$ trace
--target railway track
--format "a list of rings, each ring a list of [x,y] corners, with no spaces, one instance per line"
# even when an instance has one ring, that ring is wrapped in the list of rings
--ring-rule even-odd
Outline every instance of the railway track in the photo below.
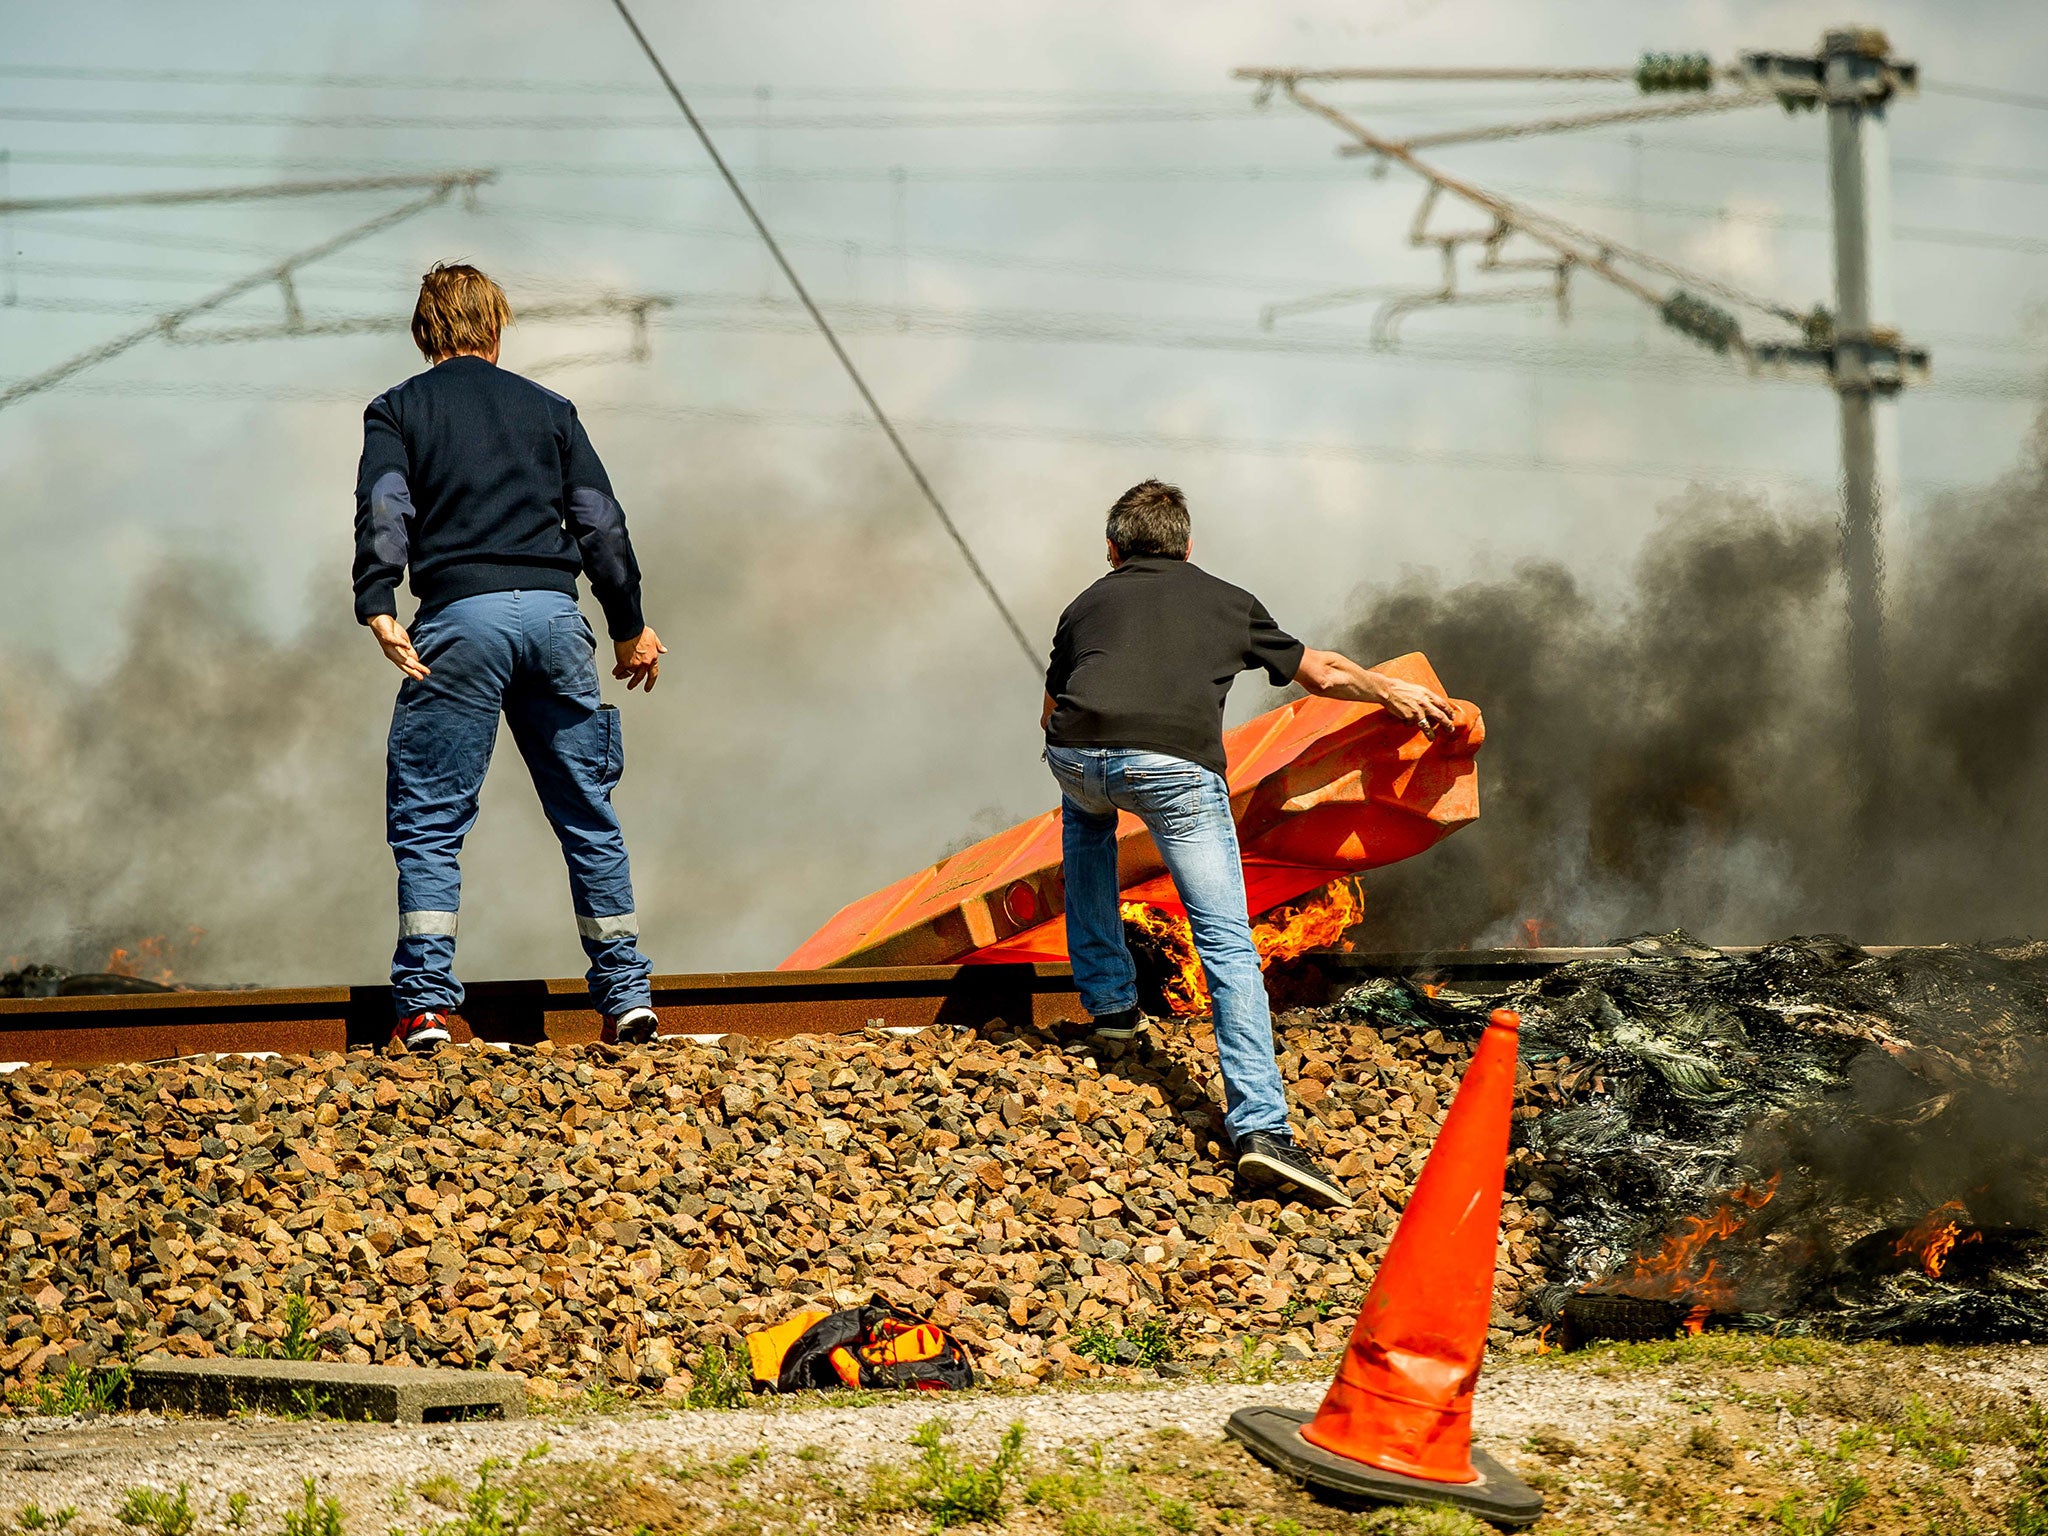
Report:
[[[654,1002],[664,1034],[778,1039],[800,1034],[992,1023],[1045,1026],[1084,1016],[1068,967],[1035,963],[668,975],[654,977]],[[0,999],[0,1065],[34,1062],[86,1065],[232,1052],[308,1053],[381,1046],[390,1035],[391,1003],[387,987],[345,986]],[[1503,991],[1576,959],[1621,957],[1623,949],[1574,948],[1398,953],[1318,952],[1294,961],[1288,996],[1333,996],[1370,976],[1403,976],[1481,995]],[[593,1044],[601,1026],[581,979],[482,982],[471,986],[452,1029],[458,1042]]]

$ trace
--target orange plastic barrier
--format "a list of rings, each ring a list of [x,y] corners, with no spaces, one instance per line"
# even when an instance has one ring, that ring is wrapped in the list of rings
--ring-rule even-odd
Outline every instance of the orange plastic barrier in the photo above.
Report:
[[[1244,865],[1249,908],[1255,916],[1343,876],[1412,857],[1479,815],[1474,754],[1484,739],[1477,707],[1453,700],[1455,725],[1431,740],[1376,706],[1304,697],[1227,732],[1228,779]],[[817,969],[842,965],[887,966],[1067,959],[1059,811],[1054,809],[844,907],[782,962],[781,969]],[[1179,912],[1181,907],[1152,840],[1135,817],[1125,814],[1117,832],[1122,897]],[[1415,652],[1380,665],[1377,670],[1443,692],[1426,658]]]
[[[1314,1420],[1300,1429],[1303,1440],[1332,1453],[1389,1472],[1440,1483],[1463,1484],[1480,1480],[1471,1456],[1471,1404],[1487,1340],[1516,1069],[1519,1015],[1504,1008],[1493,1012],[1359,1314],[1349,1349]]]

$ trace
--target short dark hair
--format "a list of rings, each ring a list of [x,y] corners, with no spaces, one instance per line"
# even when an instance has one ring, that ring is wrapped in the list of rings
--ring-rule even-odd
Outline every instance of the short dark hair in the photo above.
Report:
[[[1109,510],[1106,535],[1122,559],[1153,555],[1185,560],[1190,547],[1191,523],[1184,493],[1176,486],[1150,478],[1127,490]]]

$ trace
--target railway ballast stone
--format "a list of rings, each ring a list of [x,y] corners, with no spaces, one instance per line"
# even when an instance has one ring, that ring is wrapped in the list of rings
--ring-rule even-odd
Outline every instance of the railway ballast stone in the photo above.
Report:
[[[31,1066],[0,1078],[0,1387],[153,1351],[186,1358],[262,1353],[284,1335],[286,1298],[306,1295],[323,1359],[358,1364],[479,1366],[522,1374],[541,1396],[591,1386],[681,1394],[705,1352],[806,1303],[849,1304],[875,1295],[945,1322],[969,1344],[984,1375],[1016,1384],[1137,1368],[1137,1341],[1168,1331],[1183,1362],[1234,1356],[1250,1341],[1301,1357],[1340,1346],[1470,1051],[1435,1030],[1375,1030],[1336,1008],[1283,1014],[1277,1025],[1301,1140],[1340,1172],[1359,1200],[1350,1212],[1234,1200],[1208,1027],[1172,1021],[1130,1045],[1075,1044],[1004,1028],[637,1047],[451,1048],[434,1057],[207,1058],[82,1070]],[[1527,1153],[1516,1153],[1500,1248],[1493,1343],[1534,1347],[1526,1303],[1547,1280],[1540,1250],[1549,1215],[1521,1195]]]

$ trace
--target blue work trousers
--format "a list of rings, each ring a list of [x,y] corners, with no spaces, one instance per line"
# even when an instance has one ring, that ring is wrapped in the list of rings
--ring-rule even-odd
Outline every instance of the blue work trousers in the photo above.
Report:
[[[1241,860],[1225,780],[1211,769],[1174,756],[1132,749],[1047,746],[1046,759],[1062,791],[1065,909],[1070,957],[1083,1004],[1095,1017],[1137,1005],[1136,970],[1122,931],[1116,845],[1118,811],[1129,811],[1146,825],[1180,895],[1210,990],[1219,1060],[1226,1089],[1225,1129],[1233,1143],[1251,1132],[1288,1132],[1287,1107],[1276,1060],[1269,1004],[1250,928]]]
[[[492,756],[501,712],[505,716],[563,852],[593,1000],[601,1012],[615,1015],[651,1003],[651,966],[637,947],[638,927],[626,849],[610,798],[624,767],[618,709],[600,701],[594,633],[569,595],[546,590],[514,590],[461,598],[418,618],[409,635],[430,676],[402,682],[387,744],[387,832],[398,870],[399,934],[391,969],[398,1015],[458,1008],[465,994],[452,973],[461,890],[459,857]]]

